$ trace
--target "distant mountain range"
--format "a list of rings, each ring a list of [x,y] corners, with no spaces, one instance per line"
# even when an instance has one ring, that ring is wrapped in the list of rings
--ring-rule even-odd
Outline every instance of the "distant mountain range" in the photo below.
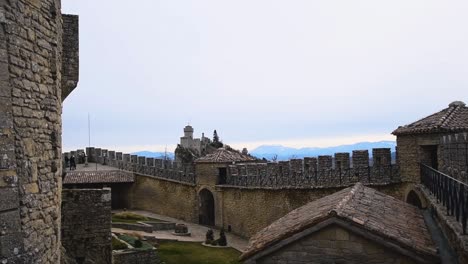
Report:
[[[168,158],[173,160],[174,158],[174,153],[169,152],[165,153],[166,152],[158,152],[144,151],[140,151],[138,152],[134,152],[130,154],[141,156],[153,158],[157,158],[161,159],[165,158],[166,153]]]
[[[396,145],[396,141],[380,141],[378,142],[361,142],[348,145],[344,145],[322,148],[317,147],[297,148],[286,147],[281,145],[262,145],[249,152],[251,155],[261,159],[264,158],[270,160],[277,155],[277,160],[287,160],[294,158],[315,157],[321,155],[333,155],[339,152],[351,152],[354,150],[369,150],[369,155],[372,156],[372,148],[391,148],[393,159]],[[134,155],[157,158],[164,158],[165,154],[164,152],[139,151],[131,153]],[[171,152],[167,152],[167,158],[174,160],[174,153]]]
[[[380,141],[378,142],[361,142],[353,144],[347,145],[342,145],[330,147],[322,148],[317,147],[299,148],[300,149],[295,148],[287,147],[280,145],[263,145],[254,149],[255,150],[250,151],[250,154],[258,158],[265,158],[270,160],[277,155],[277,160],[288,160],[292,158],[315,157],[321,155],[332,155],[338,152],[350,152],[350,153],[354,150],[369,150],[369,155],[372,156],[372,148],[391,148],[391,153],[395,152],[396,142],[394,141]]]

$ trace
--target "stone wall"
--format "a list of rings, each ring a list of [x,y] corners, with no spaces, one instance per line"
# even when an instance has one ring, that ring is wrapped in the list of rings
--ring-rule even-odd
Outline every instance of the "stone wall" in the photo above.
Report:
[[[468,133],[462,133],[458,134],[448,135],[442,137],[441,142],[441,157],[443,165],[440,168],[440,170],[448,175],[464,182],[468,184]]]
[[[425,152],[423,150],[422,146],[438,146],[440,142],[441,134],[423,134],[419,135],[401,135],[397,136],[397,154],[399,162],[400,172],[402,181],[406,181],[416,183],[420,183],[420,162],[429,162]],[[441,157],[441,150],[442,149],[438,148],[439,166],[443,166],[443,160],[439,157]]]
[[[64,189],[62,193],[62,244],[66,251],[68,257],[83,264],[94,263],[110,264],[112,260],[111,231],[111,191],[108,187],[103,189]]]
[[[198,223],[198,207],[196,189],[194,185],[180,182],[171,181],[154,177],[136,174],[135,181],[129,192],[128,201],[132,209],[136,209],[145,210],[168,216],[190,222]]]
[[[435,196],[431,194],[429,190],[421,185],[420,189],[429,205],[431,209],[431,217],[437,222],[438,226],[442,231],[450,246],[457,254],[459,263],[468,263],[468,238],[466,234],[463,234],[463,228],[461,224],[454,215],[447,215],[447,208],[441,202],[437,200]]]
[[[11,263],[60,263],[60,251],[61,149],[62,73],[62,24],[61,5],[59,0],[28,1],[22,0],[0,0],[0,167],[0,196],[8,198],[0,209],[0,225],[2,229],[0,236],[0,261]]]
[[[134,250],[116,251],[113,255],[113,264],[158,264],[162,263],[159,258],[157,254],[157,251],[152,249],[148,249],[150,250]]]
[[[369,263],[373,264],[396,263],[403,263],[408,264],[417,262],[410,258],[387,248],[363,237],[355,234],[347,230],[336,225],[325,228],[290,244],[262,258],[258,259],[256,263],[263,264],[298,263],[346,263],[353,264]],[[252,264],[251,261],[246,263]]]
[[[117,168],[122,170],[131,171],[140,174],[189,183],[195,183],[195,176],[193,166],[187,166],[175,161],[135,155],[133,155],[99,148],[89,147],[84,150],[71,151],[63,154],[63,157],[67,156],[70,157],[73,155],[79,157],[78,153],[86,153],[89,162],[93,162]],[[77,163],[81,162],[79,158]]]
[[[369,154],[367,150],[353,151],[352,161],[354,161],[350,167],[350,153],[335,153],[335,159],[331,156],[319,156],[315,158],[293,159],[289,161],[281,161],[277,163],[259,163],[239,164],[229,165],[225,184],[234,186],[253,187],[270,187],[274,188],[293,187],[301,188],[342,187],[352,185],[358,182],[371,185],[383,185],[402,181],[401,180],[398,166],[391,163],[391,148],[380,148],[378,149],[373,149],[374,165],[370,166]],[[197,164],[196,170],[196,174],[198,182],[202,182],[200,171],[206,170],[206,168],[200,168],[206,164]],[[216,177],[218,173],[215,167],[210,173],[212,177]],[[219,167],[223,164],[214,164]],[[215,182],[212,178],[207,180]]]
[[[293,210],[310,202],[331,194],[340,190],[335,188],[307,190],[290,189],[278,190],[255,189],[229,188],[223,187],[221,192],[215,192],[215,199],[219,201],[217,205],[221,208],[216,216],[218,226],[230,227],[233,233],[237,234],[243,237],[250,237],[259,231]]]
[[[244,237],[250,237],[259,231],[293,210],[310,202],[334,193],[343,188],[300,189],[292,188],[277,189],[255,188],[242,188],[217,186],[213,193],[215,197],[216,215],[216,225],[219,227],[223,226],[226,228],[231,227],[232,232]],[[374,186],[378,190],[403,201],[406,184],[393,184],[384,186]]]
[[[62,75],[62,101],[74,90],[77,85],[79,76],[79,40],[78,36],[79,31],[78,16],[72,15],[63,15],[63,52]]]

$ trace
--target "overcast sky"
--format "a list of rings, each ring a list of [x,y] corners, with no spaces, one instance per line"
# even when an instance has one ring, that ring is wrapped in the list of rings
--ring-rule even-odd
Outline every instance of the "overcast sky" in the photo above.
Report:
[[[391,132],[400,125],[410,123],[444,108],[454,100],[468,101],[468,1],[432,1],[428,0],[382,1],[241,0],[231,1],[214,0],[178,1],[136,0],[62,0],[62,12],[80,15],[80,78],[77,89],[65,100],[63,107],[63,141],[64,151],[88,146],[88,112],[91,117],[91,145],[125,151],[148,150],[173,150],[183,133],[182,129],[189,122],[195,129],[195,136],[200,137],[202,132],[211,137],[215,128],[224,142],[238,148],[245,146],[251,149],[262,144],[279,144],[295,147],[329,146],[362,141],[392,140]]]

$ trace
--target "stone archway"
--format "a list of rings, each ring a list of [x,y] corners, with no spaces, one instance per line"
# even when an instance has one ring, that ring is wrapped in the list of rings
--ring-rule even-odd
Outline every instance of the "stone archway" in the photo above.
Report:
[[[420,209],[424,208],[423,207],[423,204],[418,194],[413,190],[411,190],[408,194],[406,198],[406,202],[419,208]]]
[[[215,226],[215,206],[214,197],[212,193],[212,192],[207,189],[202,189],[199,193],[199,224],[211,226]]]

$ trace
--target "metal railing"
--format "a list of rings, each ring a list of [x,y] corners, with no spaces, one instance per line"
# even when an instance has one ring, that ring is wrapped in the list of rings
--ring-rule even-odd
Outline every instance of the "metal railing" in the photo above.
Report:
[[[466,234],[468,213],[468,185],[458,180],[432,168],[424,164],[421,164],[421,181],[429,190],[432,195],[434,195],[438,202],[442,203],[442,205],[446,207],[447,215],[451,216],[455,216],[456,220],[462,225],[463,234]]]

